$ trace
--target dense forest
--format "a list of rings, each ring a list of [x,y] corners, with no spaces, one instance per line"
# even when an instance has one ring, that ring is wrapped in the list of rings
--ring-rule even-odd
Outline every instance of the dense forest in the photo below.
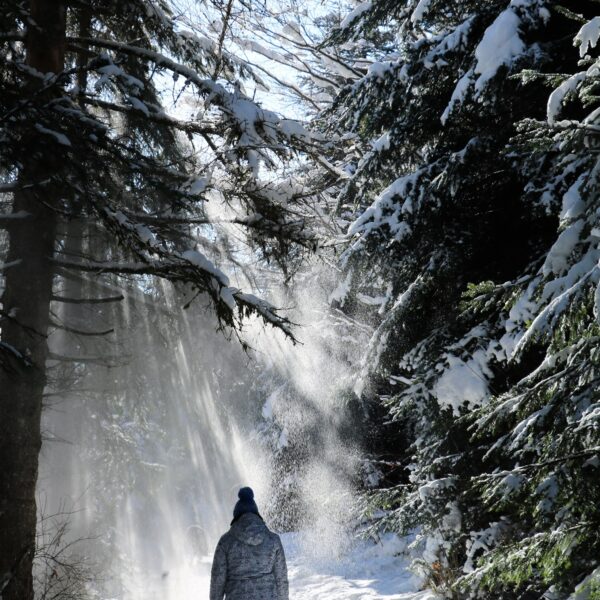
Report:
[[[240,476],[263,478],[270,495],[264,513],[281,531],[347,529],[373,540],[392,534],[406,539],[411,566],[420,576],[420,585],[438,596],[498,600],[592,600],[600,597],[600,5],[597,0],[373,0],[368,2],[278,0],[7,0],[0,7],[0,599],[137,598],[116,587],[92,594],[85,570],[39,551],[46,539],[40,493],[53,484],[37,477],[45,450],[60,429],[81,450],[70,482],[63,472],[55,488],[92,491],[97,517],[86,523],[151,531],[161,541],[161,528],[179,528],[189,538],[187,520],[175,525],[163,515],[185,512],[200,497],[203,510],[215,516],[199,544],[211,544],[224,520],[218,494],[236,485]],[[102,541],[106,564],[121,556],[113,530]],[[75,462],[76,451],[67,447],[57,464]],[[59,415],[44,421],[56,401],[66,402]],[[207,481],[187,482],[194,471]],[[152,508],[152,493],[165,503]]]

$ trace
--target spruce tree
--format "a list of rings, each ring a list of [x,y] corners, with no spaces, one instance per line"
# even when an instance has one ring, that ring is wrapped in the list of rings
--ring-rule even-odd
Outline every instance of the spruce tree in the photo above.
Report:
[[[595,135],[597,3],[584,1],[563,5],[543,0],[456,1],[408,0],[398,3],[385,0],[359,4],[328,41],[345,49],[353,45],[372,61],[363,76],[344,89],[321,121],[325,130],[356,139],[357,159],[349,153],[342,167],[351,174],[340,193],[338,216],[348,222],[348,246],[342,256],[345,282],[333,295],[336,305],[376,326],[356,389],[378,414],[384,406],[403,442],[392,432],[377,450],[394,454],[405,475],[372,496],[371,507],[387,509],[380,526],[407,533],[415,527],[429,581],[457,597],[513,598],[566,598],[597,566],[598,487],[594,485],[599,439],[594,415],[597,401],[597,220]]]

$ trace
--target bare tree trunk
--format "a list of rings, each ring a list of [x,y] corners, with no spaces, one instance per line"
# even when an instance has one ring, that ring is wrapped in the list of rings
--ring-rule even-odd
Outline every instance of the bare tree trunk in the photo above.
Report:
[[[45,364],[48,353],[47,336],[53,276],[50,260],[54,252],[57,218],[52,206],[59,192],[55,185],[22,189],[23,185],[38,182],[56,174],[60,166],[49,152],[40,152],[33,132],[31,138],[23,140],[31,149],[31,160],[22,166],[19,176],[19,190],[14,193],[13,212],[26,211],[32,219],[14,220],[9,229],[9,248],[7,263],[17,263],[6,271],[4,292],[2,298],[1,338],[2,366],[0,373],[0,594],[3,600],[29,600],[33,598],[32,567],[36,530],[36,510],[35,491],[38,468],[38,456],[41,445],[40,420],[45,377]],[[66,8],[61,0],[30,0],[31,19],[26,40],[27,63],[41,73],[60,73],[64,67]]]

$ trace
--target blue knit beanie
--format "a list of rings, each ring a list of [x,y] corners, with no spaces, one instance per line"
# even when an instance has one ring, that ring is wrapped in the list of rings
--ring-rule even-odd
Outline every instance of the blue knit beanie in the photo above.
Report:
[[[253,490],[249,487],[244,487],[239,490],[238,495],[239,499],[234,508],[233,515],[235,520],[244,513],[250,513],[259,514],[258,508],[254,500],[254,495]]]

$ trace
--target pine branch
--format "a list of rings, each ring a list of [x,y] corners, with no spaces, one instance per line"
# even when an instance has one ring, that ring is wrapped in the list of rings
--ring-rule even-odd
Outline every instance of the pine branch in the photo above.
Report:
[[[286,318],[279,315],[275,307],[251,294],[244,293],[237,289],[229,287],[229,283],[223,274],[207,270],[183,259],[170,261],[162,261],[128,263],[80,262],[61,259],[53,259],[53,263],[58,267],[96,273],[111,273],[119,275],[153,275],[173,281],[179,281],[197,285],[202,291],[206,291],[220,309],[218,316],[230,315],[227,320],[229,324],[234,325],[232,308],[224,299],[223,293],[229,295],[241,310],[249,314],[255,314],[268,323],[279,329],[294,343],[298,342],[291,329],[294,324]],[[219,291],[217,292],[207,281],[214,281]],[[208,279],[205,281],[199,280],[197,276]]]
[[[158,123],[187,133],[208,134],[217,135],[221,133],[215,126],[189,121],[181,121],[160,112],[150,112],[144,113],[144,117],[154,123]],[[125,114],[139,114],[140,110],[130,105],[121,105],[85,95],[81,95],[79,100],[83,103],[110,111],[119,112]]]
[[[75,356],[63,355],[52,352],[49,352],[48,359],[63,363],[95,364],[111,368],[115,368],[121,366],[127,357],[119,355],[95,356]]]
[[[54,321],[50,321],[50,325],[56,328],[73,334],[92,337],[109,335],[116,330],[113,328],[106,330],[100,331],[80,330],[80,329],[60,324]]]
[[[67,47],[76,52],[88,52],[87,48],[79,45],[80,44],[87,46],[98,47],[116,51],[138,58],[148,60],[159,66],[184,77],[205,94],[214,94],[222,99],[228,95],[223,87],[210,79],[199,77],[196,71],[169,58],[164,55],[149,49],[124,43],[116,42],[108,39],[80,37],[67,37]]]
[[[509,470],[505,470],[497,473],[487,473],[470,478],[472,480],[487,480],[498,477],[505,477],[510,474],[524,472],[558,464],[561,464],[575,459],[589,457],[600,452],[600,445],[587,450],[544,461],[519,466]]]
[[[54,295],[51,297],[52,301],[71,304],[94,304],[109,303],[118,302],[124,300],[124,297],[121,293],[120,295],[108,297],[100,298],[71,298],[62,296]]]
[[[218,39],[217,48],[217,56],[218,56],[213,75],[213,80],[216,80],[220,72],[223,58],[223,45],[225,38],[231,15],[233,3],[234,0],[228,0],[228,1],[223,19],[223,24],[221,32]]]

